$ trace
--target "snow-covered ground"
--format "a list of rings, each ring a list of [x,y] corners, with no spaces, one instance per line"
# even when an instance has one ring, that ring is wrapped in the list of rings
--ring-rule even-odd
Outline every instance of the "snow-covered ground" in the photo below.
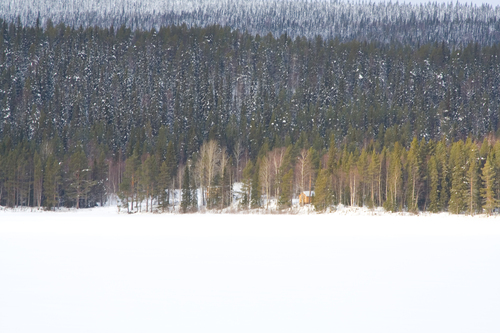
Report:
[[[0,332],[263,332],[500,332],[500,218],[452,216],[445,214],[413,216],[377,212],[340,210],[332,214],[315,215],[205,214],[182,215],[166,214],[117,214],[115,207],[73,212],[22,212],[0,211]]]

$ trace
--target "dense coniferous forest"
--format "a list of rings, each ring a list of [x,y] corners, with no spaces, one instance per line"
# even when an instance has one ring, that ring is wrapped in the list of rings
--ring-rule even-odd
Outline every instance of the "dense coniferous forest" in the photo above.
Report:
[[[443,41],[451,45],[466,45],[474,41],[482,45],[492,45],[500,41],[500,8],[487,5],[478,6],[459,2],[444,4],[433,2],[417,5],[394,2],[382,2],[331,0],[228,0],[224,1],[212,0],[85,0],[79,1],[41,0],[3,0],[0,4],[0,16],[9,21],[19,20],[24,25],[35,26],[38,18],[43,26],[49,18],[56,23],[62,22],[74,28],[98,26],[104,28],[125,26],[134,30],[149,30],[167,26],[185,24],[189,27],[203,27],[215,25],[227,26],[234,30],[263,35],[272,34],[277,38],[284,34],[292,38],[301,37],[312,39],[318,36],[327,39],[370,41],[388,44],[399,44],[416,46],[435,41]]]
[[[75,28],[50,21],[30,25],[0,20],[0,205],[42,207],[89,207],[105,203],[110,194],[118,194],[127,209],[170,210],[177,190],[182,192],[181,211],[194,211],[200,206],[212,209],[226,208],[234,199],[233,182],[242,183],[240,208],[266,207],[271,197],[284,209],[303,191],[315,191],[313,203],[318,211],[339,203],[348,205],[383,206],[388,210],[469,212],[492,212],[500,198],[500,146],[497,142],[500,105],[500,49],[497,44],[477,43],[458,45],[435,41],[418,45],[333,39],[256,35],[216,25],[203,27],[172,26],[148,30],[131,29],[126,26]],[[201,189],[200,203],[193,189]]]

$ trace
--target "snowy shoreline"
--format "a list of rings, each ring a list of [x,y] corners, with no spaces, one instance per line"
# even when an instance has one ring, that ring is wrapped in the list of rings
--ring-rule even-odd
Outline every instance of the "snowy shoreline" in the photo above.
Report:
[[[437,212],[439,213],[425,212],[414,213],[408,212],[388,212],[382,207],[366,208],[368,207],[355,207],[340,205],[334,207],[323,212],[316,212],[312,206],[297,206],[291,208],[280,210],[273,208],[241,209],[237,207],[230,207],[220,210],[214,209],[210,210],[204,209],[196,212],[186,213],[180,213],[178,207],[173,210],[163,212],[159,210],[153,212],[137,211],[128,213],[122,208],[118,206],[109,206],[79,209],[73,208],[58,208],[54,210],[46,210],[42,208],[24,207],[12,208],[0,206],[0,213],[8,213],[12,214],[25,213],[42,214],[82,213],[97,212],[115,213],[119,215],[178,215],[182,216],[199,215],[292,215],[347,216],[390,216],[413,217],[435,217],[433,216],[447,217],[483,219],[496,219],[500,217],[500,214],[496,214],[488,215],[484,213],[472,215],[468,214],[452,214],[448,212]]]

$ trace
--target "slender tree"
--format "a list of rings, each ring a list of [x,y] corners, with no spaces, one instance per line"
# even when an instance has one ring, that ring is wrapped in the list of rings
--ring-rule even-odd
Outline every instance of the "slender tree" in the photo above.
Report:
[[[487,214],[490,215],[493,211],[498,205],[498,201],[495,197],[494,189],[495,185],[495,171],[492,165],[490,156],[488,156],[486,160],[485,164],[482,170],[482,175],[481,180],[482,178],[483,185],[481,189],[481,197],[483,201],[483,206]]]

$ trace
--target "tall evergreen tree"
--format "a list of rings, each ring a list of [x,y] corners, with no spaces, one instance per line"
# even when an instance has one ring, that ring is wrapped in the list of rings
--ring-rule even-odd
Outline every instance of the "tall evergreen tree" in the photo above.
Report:
[[[251,208],[260,208],[261,206],[261,190],[259,173],[260,171],[260,163],[256,162],[253,169],[253,174],[251,184]]]
[[[495,197],[494,189],[495,185],[495,171],[492,165],[490,155],[488,155],[484,166],[482,170],[482,175],[481,177],[483,185],[481,189],[481,197],[483,201],[483,206],[487,214],[490,215],[493,211],[498,205],[498,201]]]
[[[327,169],[320,169],[318,177],[316,181],[315,193],[313,203],[316,211],[324,211],[328,206],[331,201],[329,197],[331,194],[329,187],[329,173]]]
[[[388,177],[388,197],[384,205],[384,209],[392,211],[398,211],[401,205],[400,198],[402,195],[402,172],[401,151],[402,147],[397,141],[394,146],[393,150],[391,154],[389,166],[390,166]]]
[[[181,208],[183,213],[186,213],[191,211],[193,204],[193,200],[191,184],[189,167],[187,164],[184,169],[183,179],[182,184],[182,189]]]
[[[39,208],[40,208],[42,204],[43,188],[43,173],[42,160],[38,152],[35,152],[34,161],[34,177],[33,181],[34,187],[33,185],[34,205]],[[0,200],[1,202],[1,197]]]
[[[60,165],[58,161],[54,156],[50,155],[47,159],[45,165],[45,169],[43,181],[44,207],[49,210],[59,206],[60,191],[59,193],[61,178],[61,170]]]
[[[280,185],[281,185],[280,195],[278,203],[280,208],[282,209],[291,207],[292,203],[293,189],[293,170],[291,169],[283,175],[282,180]]]
[[[88,163],[85,153],[80,146],[70,157],[69,166],[69,183],[68,190],[69,190],[67,194],[70,200],[74,201],[77,209],[80,208],[82,202],[86,202],[84,200],[86,195],[90,190],[87,185],[89,172]]]
[[[408,204],[408,207],[411,212],[418,212],[418,203],[420,192],[421,187],[420,170],[420,161],[418,141],[416,137],[414,137],[409,149],[407,159],[408,188],[408,196],[407,200]]]
[[[437,160],[435,156],[431,156],[430,160],[428,164],[428,172],[430,180],[430,191],[429,198],[430,196],[429,210],[435,213],[441,210],[439,197],[440,191],[440,182],[439,175],[438,164]]]
[[[469,156],[468,161],[469,167],[466,174],[467,188],[466,194],[466,198],[468,209],[467,209],[469,214],[473,215],[481,210],[480,191],[481,185],[480,181],[479,166],[479,158],[477,150],[474,143],[471,143],[471,145],[468,145],[469,149]]]
[[[465,185],[466,182],[465,177],[465,171],[466,161],[465,154],[462,140],[457,142],[453,143],[450,154],[451,178],[451,187],[450,194],[449,209],[451,213],[458,214],[463,212],[466,206],[466,193],[467,189]]]

